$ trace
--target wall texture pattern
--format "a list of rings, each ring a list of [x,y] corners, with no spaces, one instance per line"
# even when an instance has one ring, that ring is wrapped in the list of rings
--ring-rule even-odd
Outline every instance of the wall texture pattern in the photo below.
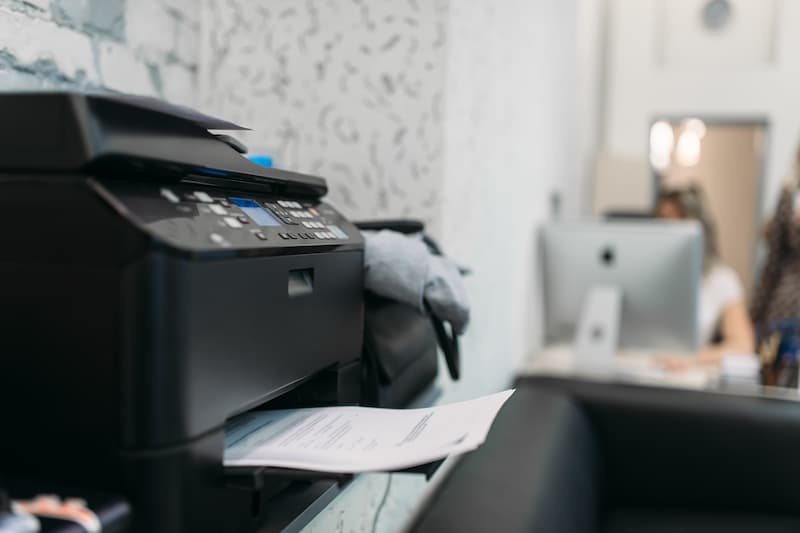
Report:
[[[0,0],[0,91],[63,88],[106,89],[157,96],[188,105],[194,105],[200,29],[200,14],[193,0]]]
[[[396,0],[274,0],[268,3],[243,0],[206,0],[204,14],[208,19],[201,49],[203,58],[200,68],[201,109],[251,127],[255,132],[242,136],[252,151],[272,156],[278,167],[321,175],[329,180],[331,202],[351,217],[413,216],[436,221],[442,170],[442,95],[445,51],[446,1]]]

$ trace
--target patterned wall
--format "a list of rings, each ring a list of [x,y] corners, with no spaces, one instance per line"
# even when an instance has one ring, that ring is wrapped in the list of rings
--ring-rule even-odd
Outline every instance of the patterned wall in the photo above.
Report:
[[[442,98],[447,0],[274,0],[266,3],[247,0],[206,0],[203,12],[205,19],[199,75],[201,109],[250,126],[255,131],[241,136],[252,151],[272,156],[276,166],[320,175],[330,180],[330,200],[346,214],[356,218],[396,216],[412,216],[435,222],[438,213],[442,166]]]
[[[64,88],[101,89],[158,96],[185,105],[194,105],[196,96],[197,44],[200,33],[200,14],[193,0],[0,0],[0,91]]]

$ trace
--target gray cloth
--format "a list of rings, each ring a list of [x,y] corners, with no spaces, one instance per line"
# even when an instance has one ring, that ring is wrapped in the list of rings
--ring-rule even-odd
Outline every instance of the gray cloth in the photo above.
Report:
[[[409,236],[386,230],[376,232],[364,232],[365,242],[365,287],[376,294],[411,305],[424,312],[426,302],[435,316],[450,323],[455,333],[460,335],[465,330],[469,320],[469,305],[464,285],[457,265],[447,257],[432,254],[419,236]]]

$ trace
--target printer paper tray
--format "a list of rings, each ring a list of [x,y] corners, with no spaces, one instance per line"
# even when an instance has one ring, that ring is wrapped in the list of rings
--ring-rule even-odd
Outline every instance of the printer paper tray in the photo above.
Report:
[[[226,466],[224,470],[226,485],[230,488],[249,490],[268,490],[272,487],[284,486],[291,482],[300,481],[315,482],[313,481],[329,480],[336,481],[341,484],[345,484],[353,478],[353,474],[348,474],[270,467],[236,466]],[[412,473],[425,475],[426,479],[430,479],[444,461],[443,459],[414,467],[393,471],[397,473]]]

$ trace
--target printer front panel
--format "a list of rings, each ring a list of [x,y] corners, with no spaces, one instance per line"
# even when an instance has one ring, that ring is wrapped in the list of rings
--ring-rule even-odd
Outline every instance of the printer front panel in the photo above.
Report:
[[[359,367],[363,326],[363,251],[359,249],[253,257],[186,257],[155,248],[145,259],[129,266],[123,277],[125,328],[123,335],[122,417],[125,429],[122,436],[124,484],[135,505],[138,532],[257,531],[258,527],[228,526],[228,521],[254,523],[270,518],[270,512],[252,510],[252,502],[262,493],[226,488],[223,469],[225,422],[232,416],[298,390],[315,379]],[[335,388],[333,400],[358,394],[358,385],[354,391]]]
[[[129,449],[156,448],[185,441],[223,426],[226,418],[271,399],[322,372],[360,360],[363,323],[363,240],[358,230],[330,206],[317,199],[283,196],[193,183],[95,177],[90,183],[98,195],[131,225],[152,238],[147,253],[124,271],[123,366],[132,372],[125,380],[124,446]],[[347,393],[348,401],[357,400],[357,394]]]
[[[99,178],[95,182],[96,189],[110,204],[161,243],[178,251],[194,254],[207,254],[278,255],[322,250],[334,247],[360,247],[362,239],[357,229],[328,204],[312,198],[292,198],[265,191],[257,192],[223,188],[185,182],[164,182]]]
[[[127,392],[123,418],[127,421],[124,443],[128,449],[154,449],[187,441],[223,427],[227,418],[269,401],[322,372],[335,372],[338,368],[359,362],[363,332],[363,251],[357,250],[275,256],[198,260],[156,253],[127,272],[125,293],[139,295],[127,313],[130,317],[123,342],[126,353],[124,366],[130,372],[126,379]],[[358,400],[357,391],[335,391],[332,400]]]

